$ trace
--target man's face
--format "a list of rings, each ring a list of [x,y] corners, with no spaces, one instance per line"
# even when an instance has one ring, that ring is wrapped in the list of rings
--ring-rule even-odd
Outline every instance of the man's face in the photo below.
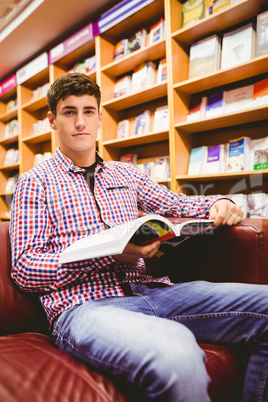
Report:
[[[102,116],[98,109],[97,102],[94,96],[87,95],[77,96],[71,95],[63,99],[59,100],[56,110],[56,118],[52,112],[48,112],[48,118],[52,129],[57,130],[59,141],[61,151],[72,160],[75,165],[87,166],[95,162],[95,153],[98,130],[101,126],[102,122]]]

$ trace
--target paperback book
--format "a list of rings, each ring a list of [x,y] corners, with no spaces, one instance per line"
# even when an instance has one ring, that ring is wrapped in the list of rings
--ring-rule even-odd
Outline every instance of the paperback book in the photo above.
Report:
[[[257,140],[252,140],[253,156],[254,160],[253,165],[253,169],[255,170],[268,169],[268,137],[263,137],[265,138],[255,139]]]
[[[155,75],[156,65],[154,62],[150,61],[150,62],[143,63],[135,68],[133,73],[132,76],[132,93],[133,93],[144,90],[144,89],[148,88],[154,84],[155,80]]]
[[[223,173],[225,172],[226,156],[226,145],[224,144],[219,144],[217,145],[207,146],[205,150],[204,159],[204,161],[201,168],[201,174],[214,174]]]
[[[165,37],[165,22],[163,18],[161,18],[157,23],[150,28],[149,37],[149,44],[151,45]]]
[[[243,137],[229,141],[227,148],[227,155],[226,172],[235,172],[248,171],[252,169],[252,165],[251,160],[252,162],[251,139],[248,137]]]
[[[268,53],[268,10],[263,12],[257,16],[257,29],[256,27],[257,32],[256,51],[256,57],[264,55]]]
[[[205,117],[206,107],[207,99],[206,97],[196,96],[197,97],[193,97],[190,99],[189,110],[188,114],[186,118],[187,121],[193,121],[201,119]]]
[[[145,111],[138,115],[135,119],[135,129],[134,134],[137,135],[148,134],[150,130],[150,120],[151,114],[150,110],[145,110]]]
[[[228,113],[235,112],[237,111],[246,109],[252,106],[253,94],[253,85],[248,85],[243,87],[242,87],[231,90],[225,92],[224,101],[224,113]]]
[[[157,83],[160,84],[162,82],[167,80],[167,62],[166,58],[162,58],[159,63],[157,73]]]
[[[206,108],[205,113],[205,117],[211,117],[219,115],[223,113],[224,99],[224,92],[222,91],[215,93],[207,96]]]
[[[154,115],[154,131],[164,131],[169,130],[169,109],[167,105],[165,106],[164,106],[156,108]]]
[[[119,122],[118,121],[117,137],[118,139],[122,139],[128,137],[129,133],[129,127],[130,125],[129,120],[126,119]]]
[[[222,50],[221,69],[231,68],[235,66],[246,62],[253,58],[255,53],[255,30],[254,25],[251,23],[245,26],[224,34],[222,42]]]
[[[128,41],[127,39],[122,39],[115,45],[114,52],[114,59],[116,60],[121,58],[127,55],[127,51]]]
[[[190,157],[188,169],[188,175],[199,175],[201,171],[204,161],[206,153],[206,146],[202,146],[200,147],[192,148],[190,155]]]
[[[201,219],[188,220],[178,224],[172,223],[170,219],[156,214],[152,214],[143,216],[132,221],[113,227],[77,241],[64,250],[60,255],[60,264],[67,263],[76,261],[102,257],[110,255],[116,255],[121,254],[129,242],[138,245],[146,245],[158,240],[162,243],[163,249],[160,247],[157,254],[159,257],[166,252],[165,247],[171,241],[171,249],[192,236],[200,234],[213,229],[213,220]]]
[[[204,18],[205,14],[206,0],[186,0],[182,5],[181,24],[181,28],[188,27],[194,24],[200,20]]]
[[[115,94],[114,92],[115,98],[126,95],[131,93],[131,75],[127,75],[117,80],[115,84]]]
[[[190,48],[189,61],[189,79],[191,79],[206,75],[214,72],[218,70],[220,66],[220,58],[221,44],[220,39],[218,35],[214,35],[209,37],[192,44]]]
[[[128,39],[127,46],[127,54],[129,54],[144,47],[146,43],[146,37],[147,33],[145,29],[143,29],[135,33],[135,35],[134,35]]]

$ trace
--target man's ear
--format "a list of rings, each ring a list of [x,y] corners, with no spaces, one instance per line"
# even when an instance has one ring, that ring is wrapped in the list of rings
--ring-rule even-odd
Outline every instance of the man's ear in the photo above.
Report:
[[[56,130],[57,128],[55,122],[55,118],[54,114],[50,111],[48,111],[48,119],[50,126],[53,130]]]

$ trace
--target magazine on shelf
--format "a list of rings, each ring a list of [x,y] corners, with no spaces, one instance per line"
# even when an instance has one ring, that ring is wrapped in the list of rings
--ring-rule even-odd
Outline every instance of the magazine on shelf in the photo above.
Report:
[[[163,106],[156,108],[154,115],[154,131],[164,131],[169,130],[169,109],[167,105],[166,105],[164,106]]]
[[[224,34],[222,42],[222,48],[221,69],[230,68],[248,61],[254,57],[255,49],[255,29],[253,24],[250,23],[242,27],[232,31]]]
[[[188,114],[186,118],[187,121],[193,121],[201,119],[205,117],[207,100],[207,97],[197,96],[193,96],[190,100],[189,109]]]
[[[118,79],[115,84],[115,90],[114,94],[115,98],[126,95],[131,93],[131,75],[126,75],[121,78]]]
[[[253,94],[253,89],[254,89],[253,85],[249,85],[227,91],[225,91],[224,96],[224,113],[230,113],[249,108],[252,106]]]
[[[151,45],[165,37],[165,22],[162,17],[157,23],[150,28],[149,39],[149,45]]]
[[[146,37],[147,33],[145,29],[142,29],[134,34],[132,37],[128,38],[127,47],[127,54],[129,54],[144,47],[146,43]]]
[[[114,52],[114,59],[116,60],[121,58],[127,55],[127,51],[128,41],[127,39],[122,39],[115,45]]]
[[[237,139],[230,140],[227,146],[227,153],[226,172],[236,172],[247,171],[252,170],[252,146],[250,137],[241,137]]]
[[[205,14],[206,2],[206,0],[187,0],[182,4],[181,21],[181,28],[188,27],[196,23],[200,20],[204,18]]]
[[[268,10],[258,14],[257,19],[257,24],[256,33],[257,37],[256,46],[256,57],[264,55],[268,53]]]
[[[135,119],[135,127],[134,134],[137,135],[148,134],[150,130],[150,121],[151,111],[149,110],[145,110],[145,111],[138,115]]]
[[[122,139],[128,137],[129,133],[129,127],[130,125],[129,120],[126,119],[119,122],[118,121],[117,136],[118,139]]]
[[[214,72],[218,70],[220,66],[220,60],[221,44],[220,39],[218,35],[213,35],[194,43],[190,46],[189,63],[189,79],[191,79],[206,75]]]
[[[188,169],[188,175],[199,175],[203,166],[206,153],[206,146],[202,146],[198,147],[192,148],[190,155],[190,157]]]
[[[141,64],[134,69],[132,76],[132,93],[138,92],[150,87],[154,85],[155,79],[155,75],[156,65],[154,62],[150,61]]]
[[[207,99],[205,113],[205,117],[207,118],[220,115],[223,113],[224,103],[224,92],[222,91],[215,93],[207,96]]]
[[[206,147],[205,152],[203,163],[201,169],[200,174],[214,174],[223,173],[225,172],[226,156],[226,144],[216,144],[218,145],[214,145],[208,146]]]
[[[253,218],[259,218],[264,219],[268,218],[268,195],[260,192],[261,193],[254,193],[248,194],[247,198],[248,208],[248,217]]]
[[[268,169],[268,137],[252,140],[253,158],[253,169],[255,170]]]
[[[268,78],[267,78],[253,84],[253,99],[252,106],[254,107],[264,105],[268,105]],[[268,34],[268,29],[267,31],[267,36]]]
[[[162,58],[159,63],[157,73],[157,83],[160,84],[162,82],[167,80],[167,62],[166,58]]]
[[[75,242],[64,250],[60,255],[60,264],[67,263],[81,260],[121,254],[129,242],[138,245],[146,245],[158,240],[162,243],[156,255],[160,257],[164,253],[166,252],[165,247],[170,245],[171,249],[192,236],[200,234],[209,231],[213,228],[213,221],[208,219],[191,219],[178,224],[172,223],[170,219],[156,214],[150,214],[124,223],[79,240]]]

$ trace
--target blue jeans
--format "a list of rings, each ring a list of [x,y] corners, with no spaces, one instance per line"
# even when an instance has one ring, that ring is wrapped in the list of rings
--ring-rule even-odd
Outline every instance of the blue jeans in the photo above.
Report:
[[[207,391],[209,380],[205,367],[205,355],[196,342],[227,344],[251,348],[251,354],[247,368],[242,402],[268,402],[268,286],[227,283],[213,283],[198,281],[167,286],[135,283],[131,285],[134,296],[109,298],[96,301],[89,301],[81,305],[76,306],[60,315],[55,321],[53,329],[53,337],[57,347],[68,353],[75,355],[96,368],[120,377],[132,383],[140,389],[146,400],[173,402],[181,401],[186,402],[206,402],[210,401]]]

